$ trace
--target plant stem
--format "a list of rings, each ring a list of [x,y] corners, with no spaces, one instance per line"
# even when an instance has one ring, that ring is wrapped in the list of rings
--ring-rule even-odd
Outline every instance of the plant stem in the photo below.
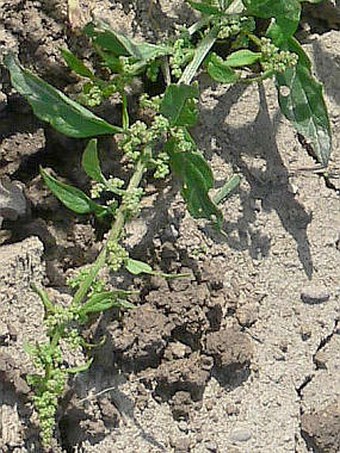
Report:
[[[108,244],[112,241],[118,241],[120,238],[126,223],[130,215],[123,202],[118,209],[110,231],[106,240],[97,258],[92,266],[92,271],[87,279],[82,282],[73,299],[72,306],[75,306],[81,303],[85,297],[91,285],[95,279],[98,273],[103,266],[105,262]],[[130,192],[139,187],[151,156],[152,155],[150,147],[146,146],[136,164],[134,172],[131,177],[128,185],[126,191]]]
[[[122,121],[123,129],[125,130],[129,129],[129,119],[128,106],[127,97],[124,91],[121,93],[122,101]]]

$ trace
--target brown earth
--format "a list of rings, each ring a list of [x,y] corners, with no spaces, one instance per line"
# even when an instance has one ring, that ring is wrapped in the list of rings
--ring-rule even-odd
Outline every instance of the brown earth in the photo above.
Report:
[[[315,73],[323,81],[335,139],[328,179],[304,168],[316,165],[278,110],[275,90],[270,81],[263,87],[228,87],[213,85],[202,75],[202,115],[194,134],[211,163],[219,186],[235,172],[243,178],[237,193],[224,204],[225,237],[187,216],[175,184],[155,195],[155,188],[150,185],[142,215],[128,227],[127,245],[133,258],[147,260],[162,271],[190,273],[187,279],[165,281],[159,278],[135,279],[134,288],[143,290],[136,309],[121,316],[115,312],[104,316],[86,333],[93,342],[106,336],[105,346],[94,351],[94,362],[90,371],[71,380],[58,416],[58,428],[52,451],[111,452],[299,452],[340,452],[339,425],[339,292],[340,214],[339,205],[340,43],[339,12],[329,3],[320,7],[308,6],[300,36],[315,62]],[[32,369],[23,344],[44,338],[42,305],[30,289],[31,281],[48,286],[51,295],[67,302],[66,278],[74,269],[95,259],[103,232],[88,219],[74,217],[59,204],[43,185],[38,172],[39,165],[50,167],[68,181],[87,190],[89,182],[79,168],[84,142],[63,138],[36,120],[22,99],[10,87],[6,71],[1,68],[0,93],[0,215],[2,222],[0,256],[0,451],[20,453],[42,451],[37,434],[37,422],[25,377]],[[77,91],[77,80],[68,72],[60,56],[59,47],[68,47],[89,58],[91,52],[67,23],[65,2],[4,0],[0,14],[0,53],[15,50],[23,63],[50,82],[72,94]],[[105,1],[83,2],[84,20],[92,14],[108,19],[112,26],[134,36],[155,40],[176,24],[194,19],[183,1],[155,2],[150,18],[147,2]],[[101,155],[106,171],[116,169],[118,157],[112,158],[113,144],[102,140]],[[116,118],[115,105],[106,105],[98,112],[109,119]],[[122,275],[124,285],[132,285],[131,279]],[[69,360],[82,362],[82,354]]]

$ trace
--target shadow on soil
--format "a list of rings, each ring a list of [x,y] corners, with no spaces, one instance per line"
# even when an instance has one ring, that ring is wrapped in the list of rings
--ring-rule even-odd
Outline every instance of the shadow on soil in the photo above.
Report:
[[[216,107],[204,112],[208,122],[213,125],[217,148],[224,151],[217,151],[224,160],[231,164],[235,173],[241,173],[250,186],[250,193],[240,190],[239,194],[242,205],[242,214],[236,223],[225,221],[223,229],[227,235],[219,240],[226,241],[230,247],[236,250],[243,250],[248,249],[251,257],[266,256],[270,251],[270,238],[264,235],[259,231],[254,231],[253,224],[256,218],[256,213],[254,209],[254,200],[260,200],[263,209],[268,212],[275,210],[284,228],[294,239],[297,245],[298,256],[307,276],[311,279],[313,272],[313,264],[307,232],[307,228],[312,219],[303,206],[295,197],[289,187],[289,176],[278,149],[276,141],[276,135],[279,122],[279,113],[272,122],[270,117],[263,87],[259,87],[260,104],[257,116],[254,122],[235,130],[224,123],[231,109],[245,89],[241,86],[233,86],[227,93],[220,97]],[[247,163],[238,150],[242,150],[242,154],[246,156],[254,156],[254,144],[256,144],[256,157],[262,158],[266,163],[265,170],[254,169]],[[211,156],[215,151],[211,150],[210,138],[205,142],[205,148]],[[238,147],[237,151],[232,144],[232,136],[238,136]],[[238,233],[239,240],[235,240],[231,234],[235,229]]]

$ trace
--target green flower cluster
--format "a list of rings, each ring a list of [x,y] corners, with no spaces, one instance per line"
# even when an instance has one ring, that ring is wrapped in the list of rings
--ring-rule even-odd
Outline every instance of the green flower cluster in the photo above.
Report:
[[[144,192],[142,188],[135,188],[135,189],[127,191],[123,194],[122,201],[124,208],[128,212],[131,217],[136,215],[139,213],[140,207],[140,202]]]
[[[163,179],[170,173],[169,162],[170,159],[167,153],[163,152],[160,152],[157,157],[153,162],[156,168],[156,169],[153,175],[155,179]]]
[[[176,143],[176,147],[178,151],[183,152],[183,153],[192,151],[195,147],[194,143],[191,141],[185,129],[180,127],[176,127],[171,129],[171,134],[174,139],[175,139]]]
[[[244,16],[245,17],[230,16],[226,16],[221,18],[219,23],[220,27],[218,35],[218,39],[224,40],[228,39],[233,36],[235,36],[242,32],[243,34],[252,32],[255,28],[255,22],[253,18]]]
[[[176,40],[173,46],[173,52],[169,59],[169,64],[171,69],[171,73],[174,77],[179,79],[183,72],[182,68],[192,59],[194,54],[194,50],[191,42],[190,41],[189,36],[182,36]]]
[[[151,98],[147,93],[143,93],[140,97],[139,99],[139,103],[141,108],[150,109],[157,113],[159,112],[162,99],[162,97],[160,96],[155,96]]]
[[[133,57],[120,56],[119,58],[119,62],[121,67],[120,72],[123,74],[128,77],[128,76],[132,77],[136,75],[136,59]]]
[[[79,347],[83,345],[84,341],[79,332],[76,328],[72,328],[74,329],[69,329],[67,333],[67,337],[65,339],[72,350],[76,350],[80,348]]]
[[[149,142],[149,136],[147,132],[148,128],[145,122],[137,120],[129,129],[129,134],[125,136],[125,138],[121,141],[119,145],[124,154],[128,157],[129,160],[136,162],[140,155],[141,147]]]
[[[297,64],[298,60],[298,56],[294,53],[287,51],[280,51],[280,49],[274,45],[270,39],[263,37],[261,40],[261,50],[263,58],[261,62],[264,71],[272,71],[282,73],[288,68],[293,67]]]
[[[168,119],[163,116],[164,115],[157,114],[154,118],[152,123],[149,129],[145,122],[137,121],[130,127],[128,135],[121,141],[119,146],[127,157],[134,162],[138,160],[142,148],[151,145],[163,135],[167,133],[170,127]]]
[[[104,183],[100,182],[94,182],[92,185],[90,192],[91,196],[91,198],[95,199],[100,198],[101,194],[106,190],[106,187]]]
[[[98,106],[106,99],[118,91],[117,87],[113,82],[107,83],[104,82],[100,83],[95,83],[91,82],[84,85],[83,89],[83,93],[80,95],[79,100],[82,104],[93,108]]]
[[[102,193],[106,191],[111,192],[115,194],[121,195],[122,191],[121,189],[124,185],[124,181],[118,178],[110,178],[104,182],[94,182],[91,188],[91,197],[95,199],[100,197]]]
[[[44,324],[46,327],[49,335],[52,335],[56,328],[67,325],[69,323],[74,319],[75,315],[75,313],[71,310],[70,309],[61,307],[62,306],[55,305],[54,308],[54,312],[48,315],[46,319],[44,320]]]
[[[37,369],[46,370],[46,365],[50,365],[50,369],[48,376],[35,374],[27,377],[28,382],[35,390],[35,394],[33,398],[34,405],[38,413],[42,442],[45,445],[49,445],[55,424],[55,417],[58,406],[58,398],[62,395],[66,382],[67,376],[67,372],[61,368],[62,358],[62,354],[59,346],[52,349],[50,344],[46,344],[38,347],[33,355],[33,360]]]
[[[79,287],[88,277],[91,270],[91,266],[89,266],[78,271],[76,275],[72,277],[67,280],[67,284],[73,289],[75,289]],[[104,282],[98,278],[92,282],[88,295],[90,296],[96,293],[98,293],[102,292],[105,288],[105,282]]]
[[[125,248],[120,245],[117,241],[110,241],[107,246],[108,254],[107,262],[110,268],[113,272],[117,272],[121,267],[128,257],[128,253]]]

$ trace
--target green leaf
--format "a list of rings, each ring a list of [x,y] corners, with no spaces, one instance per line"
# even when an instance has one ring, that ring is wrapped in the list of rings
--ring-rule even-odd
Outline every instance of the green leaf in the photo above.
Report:
[[[134,275],[139,275],[143,273],[150,274],[154,274],[152,267],[147,264],[147,263],[129,258],[128,259],[125,264],[125,266],[128,271],[129,272]]]
[[[193,151],[184,153],[176,151],[176,144],[170,141],[166,144],[166,149],[170,157],[170,164],[173,171],[182,183],[182,188],[181,193],[187,204],[188,209],[191,215],[195,218],[205,218],[215,222],[219,225],[223,219],[221,212],[209,197],[209,191],[213,186],[213,176],[210,167],[200,152]]]
[[[83,77],[89,78],[90,80],[94,79],[94,75],[90,69],[86,67],[84,63],[71,52],[65,49],[62,49],[61,52],[63,57],[69,68],[77,74]]]
[[[31,285],[32,290],[39,296],[44,306],[46,313],[55,313],[55,307],[49,297],[46,291],[42,288],[37,287],[33,282]]]
[[[233,175],[219,190],[213,198],[214,203],[217,205],[221,203],[231,196],[231,195],[236,188],[240,185],[241,179],[239,175]]]
[[[165,55],[169,54],[171,50],[168,46],[145,43],[138,43],[132,40],[123,34],[115,31],[110,28],[109,25],[102,21],[98,21],[95,23],[91,23],[85,27],[85,33],[90,37],[91,37],[95,45],[99,46],[103,50],[109,51],[116,57],[124,56],[127,57],[131,56],[138,60],[147,62]]]
[[[211,78],[216,81],[220,83],[227,84],[231,84],[237,82],[239,79],[239,74],[236,73],[222,58],[218,56],[214,53],[212,53],[209,58],[207,66],[207,71]]]
[[[300,20],[301,10],[301,6],[299,0],[243,0],[243,3],[246,7],[248,13],[257,17],[265,19],[273,18],[274,20],[267,31],[267,35],[272,38],[277,45],[284,41],[287,38],[293,35],[296,31]]]
[[[139,275],[144,273],[147,274],[151,275],[155,275],[166,278],[170,278],[174,279],[188,277],[191,275],[189,274],[168,274],[156,271],[153,270],[151,266],[144,262],[128,258],[128,259],[125,264],[126,269],[133,275]]]
[[[176,85],[172,84],[167,87],[161,104],[160,113],[169,119],[171,126],[193,126],[196,124],[198,116],[197,100],[199,95],[199,91],[197,86],[183,85],[185,84]]]
[[[40,173],[45,183],[55,196],[68,208],[78,214],[85,214],[94,213],[100,216],[107,212],[107,208],[98,205],[94,202],[83,192],[79,189],[64,183],[60,181],[48,174],[45,170],[41,168]]]
[[[81,303],[87,294],[92,285],[96,278],[100,270],[104,267],[106,258],[106,248],[104,248],[99,255],[93,265],[91,265],[90,269],[84,281],[80,285],[73,298],[72,302],[72,306],[75,307]]]
[[[194,9],[204,14],[211,15],[221,15],[222,13],[220,9],[219,8],[208,3],[203,1],[201,2],[192,1],[188,0],[188,2],[191,6]]]
[[[193,58],[190,62],[186,67],[179,81],[181,83],[185,85],[189,85],[196,76],[199,69],[204,60],[215,43],[218,35],[219,29],[219,25],[214,25],[209,31],[200,42],[196,47]]]
[[[111,30],[109,26],[105,22],[100,21],[88,24],[84,29],[85,34],[90,37],[95,45],[103,49],[112,52],[116,56],[125,56],[127,57],[133,55],[133,48],[130,40],[124,36]]]
[[[95,181],[98,182],[103,183],[107,182],[101,171],[97,148],[97,139],[91,139],[86,147],[82,157],[82,166],[87,175]]]
[[[251,51],[247,49],[242,49],[232,53],[232,54],[227,57],[226,64],[230,67],[239,67],[251,65],[255,63],[261,59],[262,54],[260,53]]]
[[[5,58],[4,62],[10,73],[12,83],[16,90],[26,98],[38,118],[49,123],[57,130],[67,136],[77,138],[86,138],[101,135],[113,134],[124,131],[121,128],[111,125],[88,110],[30,72],[19,65],[13,55],[9,54]]]
[[[299,56],[298,64],[293,68],[287,69],[284,74],[276,74],[276,84],[278,91],[279,102],[281,110],[287,119],[291,121],[297,131],[305,137],[309,141],[313,148],[317,160],[323,165],[327,165],[331,151],[331,128],[326,105],[324,99],[322,86],[313,76],[310,69],[310,62],[302,47],[298,44],[296,40],[291,39],[288,43],[288,49],[297,52]],[[286,89],[289,93],[284,93]]]
[[[135,52],[134,56],[140,60],[144,61],[149,62],[158,58],[162,56],[168,55],[171,51],[170,47],[165,46],[157,45],[146,43],[135,43]]]
[[[68,368],[66,369],[67,373],[72,374],[76,374],[81,373],[87,371],[90,367],[94,359],[92,358],[90,358],[87,362],[81,365],[74,367]]]
[[[100,313],[108,310],[115,307],[118,308],[125,308],[129,309],[134,308],[134,305],[129,302],[125,300],[118,299],[116,293],[109,291],[104,291],[106,292],[96,293],[90,297],[86,303],[80,308],[79,313],[80,316],[87,316],[90,314]]]
[[[118,74],[122,74],[123,72],[123,67],[122,63],[119,58],[119,57],[113,55],[108,52],[102,51],[101,49],[97,49],[97,53],[99,54],[103,61],[103,66],[105,66],[109,68],[113,73]]]

